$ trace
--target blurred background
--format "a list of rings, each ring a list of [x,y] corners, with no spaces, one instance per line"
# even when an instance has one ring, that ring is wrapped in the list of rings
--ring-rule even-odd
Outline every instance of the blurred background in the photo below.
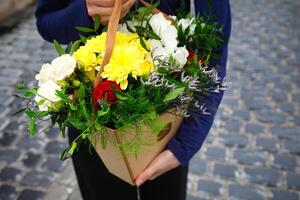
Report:
[[[299,88],[300,84],[300,0],[231,0],[233,19],[232,37],[230,43],[230,49],[227,78],[232,84],[232,88],[227,91],[217,115],[215,123],[206,142],[190,163],[188,190],[188,200],[222,199],[261,200],[267,199],[280,200],[295,200],[300,199],[300,94]],[[42,40],[36,30],[34,14],[34,0],[0,0],[0,200],[81,200],[71,161],[62,162],[58,159],[61,151],[66,147],[67,141],[60,136],[58,129],[53,129],[34,138],[29,136],[25,123],[25,116],[11,117],[12,113],[21,107],[21,101],[11,95],[16,93],[14,85],[21,80],[28,82],[32,81],[36,72],[44,62],[48,62],[54,58],[56,54],[52,45]]]

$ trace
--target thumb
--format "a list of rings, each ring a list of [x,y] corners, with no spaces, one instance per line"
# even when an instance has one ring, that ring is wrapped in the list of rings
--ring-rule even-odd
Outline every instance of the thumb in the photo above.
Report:
[[[144,182],[148,180],[152,177],[153,171],[150,165],[146,170],[141,173],[136,179],[135,184],[138,186],[142,185]]]

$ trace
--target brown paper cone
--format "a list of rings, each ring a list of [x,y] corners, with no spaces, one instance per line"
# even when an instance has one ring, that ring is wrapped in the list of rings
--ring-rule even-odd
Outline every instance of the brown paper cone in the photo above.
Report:
[[[143,135],[142,141],[157,141],[156,143],[148,145],[143,145],[137,157],[134,155],[125,155],[124,151],[117,146],[114,141],[121,143],[123,142],[120,139],[119,134],[114,130],[107,128],[107,132],[108,142],[105,149],[102,148],[100,134],[95,133],[90,139],[97,153],[105,165],[109,172],[130,184],[135,185],[134,181],[141,172],[146,169],[146,168],[156,156],[164,150],[166,145],[171,138],[175,135],[177,131],[180,126],[183,119],[181,116],[173,114],[169,112],[166,112],[160,115],[160,120],[168,124],[166,129],[157,137],[152,133],[149,127],[143,127],[144,134]],[[128,129],[126,134],[126,138],[122,137],[123,140],[129,141],[135,133],[135,129]]]

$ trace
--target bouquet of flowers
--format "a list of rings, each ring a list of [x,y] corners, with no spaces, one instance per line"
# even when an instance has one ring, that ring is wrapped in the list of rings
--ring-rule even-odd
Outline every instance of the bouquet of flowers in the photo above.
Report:
[[[207,114],[207,104],[202,100],[211,92],[218,92],[226,88],[225,81],[220,79],[216,69],[208,64],[218,57],[212,50],[221,46],[224,40],[222,36],[222,28],[216,23],[211,23],[208,17],[200,16],[192,17],[188,15],[168,16],[157,10],[158,3],[153,5],[147,5],[132,12],[119,24],[121,5],[115,5],[114,11],[108,26],[99,32],[99,19],[95,18],[94,27],[76,27],[85,35],[80,35],[80,39],[70,44],[64,49],[58,42],[54,42],[56,49],[60,56],[54,59],[51,63],[43,64],[39,72],[35,77],[38,82],[37,87],[30,87],[22,83],[17,87],[23,92],[27,105],[22,111],[26,113],[29,118],[29,129],[33,136],[37,133],[39,120],[49,119],[52,126],[58,124],[64,137],[66,127],[75,127],[79,133],[78,137],[62,152],[61,159],[67,159],[75,150],[79,150],[80,143],[90,140],[99,154],[106,151],[110,152],[104,156],[100,156],[108,167],[112,159],[112,151],[121,151],[128,169],[128,156],[135,155],[136,160],[142,155],[144,164],[139,168],[145,168],[155,155],[149,155],[149,159],[142,153],[144,148],[154,146],[165,137],[166,133],[170,131],[175,134],[183,118],[193,117],[195,113]],[[158,151],[162,150],[172,135],[162,143]],[[133,179],[135,175],[132,171],[129,178]]]

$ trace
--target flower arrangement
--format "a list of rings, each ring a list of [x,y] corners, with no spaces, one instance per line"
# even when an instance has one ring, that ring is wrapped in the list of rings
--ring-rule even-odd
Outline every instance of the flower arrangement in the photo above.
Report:
[[[39,120],[49,119],[52,126],[58,124],[64,137],[66,127],[75,127],[81,134],[62,152],[61,159],[67,159],[75,150],[79,148],[79,144],[90,138],[94,134],[99,134],[101,138],[101,143],[104,149],[107,143],[106,126],[118,130],[133,127],[137,130],[135,137],[128,143],[122,146],[127,154],[138,154],[140,147],[150,141],[141,141],[142,126],[148,126],[155,135],[165,128],[166,124],[158,119],[160,114],[173,108],[174,114],[179,114],[184,117],[193,117],[194,113],[208,114],[206,102],[203,102],[203,98],[212,92],[218,92],[226,88],[226,82],[218,77],[217,69],[209,65],[212,60],[217,58],[217,54],[213,50],[223,45],[222,27],[215,23],[210,22],[209,18],[201,16],[192,17],[187,15],[179,17],[166,16],[161,13],[153,13],[158,4],[148,7],[142,7],[130,13],[118,27],[113,51],[109,63],[103,69],[100,74],[102,80],[94,87],[94,83],[105,56],[107,33],[104,28],[102,33],[99,33],[99,19],[95,18],[94,28],[76,27],[87,36],[80,35],[80,39],[68,45],[65,50],[58,42],[54,42],[56,49],[60,56],[56,58],[49,64],[44,64],[35,78],[38,82],[37,87],[30,87],[22,83],[18,87],[23,93],[27,106],[21,110],[26,113],[29,118],[29,130],[34,136],[38,130],[37,126]]]

